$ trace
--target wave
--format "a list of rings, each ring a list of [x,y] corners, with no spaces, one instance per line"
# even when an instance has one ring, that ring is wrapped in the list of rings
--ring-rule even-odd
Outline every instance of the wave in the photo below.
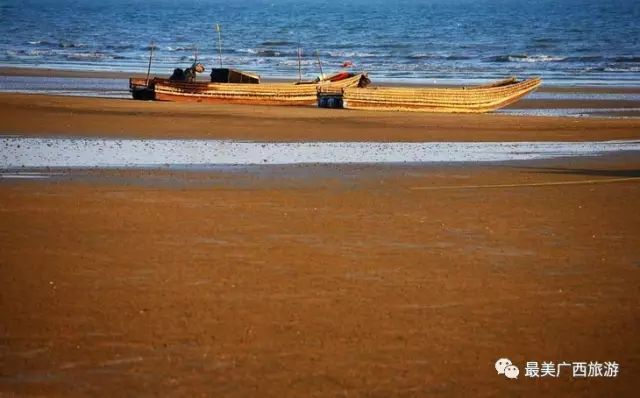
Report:
[[[602,69],[602,71],[607,72],[640,72],[640,66],[631,66],[627,67],[617,66],[610,66]]]
[[[585,72],[605,72],[609,73],[640,72],[640,66],[632,66],[610,65],[606,65],[608,66],[588,67],[583,70]]]
[[[98,61],[107,58],[105,54],[97,52],[88,52],[86,53],[79,53],[69,54],[65,55],[65,58],[69,60],[80,61]]]
[[[537,38],[533,39],[533,42],[538,43],[552,43],[556,41],[555,39],[546,37],[540,37],[542,38]]]
[[[136,47],[132,44],[128,44],[121,43],[117,44],[110,44],[105,46],[106,49],[111,50],[124,50],[133,49]],[[148,46],[147,49],[148,51],[150,46]],[[157,49],[157,46],[153,46],[156,47]]]
[[[294,46],[298,44],[290,41],[280,40],[274,40],[272,41],[265,41],[260,44],[262,46]]]
[[[460,55],[450,55],[445,57],[446,60],[469,60],[473,59],[472,57]]]
[[[485,58],[485,62],[494,62],[498,63],[515,62],[539,63],[554,62],[561,62],[565,61],[568,57],[545,55],[537,55],[515,54],[509,54],[507,55],[502,55]]]
[[[86,45],[81,43],[77,43],[66,41],[62,41],[58,43],[58,47],[63,48],[82,48],[86,47]]]
[[[329,51],[324,54],[328,54],[331,57],[345,58],[372,57],[378,57],[381,55],[379,54],[371,53],[367,52],[353,51]]]
[[[283,53],[279,51],[267,49],[256,50],[256,55],[266,57],[278,57],[283,56]]]
[[[193,46],[178,46],[176,47],[169,46],[165,47],[166,51],[174,52],[187,51],[195,51],[197,47]],[[148,51],[150,50],[150,46],[145,46],[147,47],[143,47],[143,50]]]
[[[624,63],[640,63],[640,56],[620,56],[622,57],[617,57],[612,59],[613,62]]]
[[[256,54],[257,52],[256,50],[248,48],[247,49],[243,48],[241,48],[233,51],[232,52],[248,54]]]
[[[297,55],[297,50],[291,51],[285,51],[269,49],[261,49],[242,48],[234,50],[224,50],[225,53],[233,53],[255,55],[265,57],[276,57],[293,56]]]
[[[38,49],[34,50],[6,50],[6,55],[10,57],[25,58],[31,58],[46,57],[53,56],[57,55],[57,52],[52,50],[41,50]]]
[[[597,62],[602,61],[605,59],[601,56],[597,55],[591,55],[589,56],[572,56],[565,58],[566,59],[562,62]]]
[[[601,62],[626,63],[640,63],[640,56],[634,56],[606,57],[599,55],[573,56],[532,55],[520,54],[509,54],[490,57],[484,59],[485,62],[527,62],[531,63],[540,62],[553,62],[576,63],[590,63]]]
[[[56,47],[65,49],[70,48],[84,48],[88,46],[86,44],[63,40],[58,42],[54,42],[47,40],[33,40],[27,41],[27,44],[34,46],[41,46]]]
[[[406,58],[411,59],[430,59],[434,58],[434,56],[428,53],[415,53],[407,56]]]
[[[297,56],[297,50],[293,51],[285,51],[269,49],[238,49],[236,50],[224,50],[225,53],[231,53],[248,54],[253,56],[268,57],[278,57]]]
[[[407,49],[412,47],[412,43],[404,43],[398,42],[396,43],[386,43],[374,44],[374,43],[367,45],[368,48],[383,49]],[[356,47],[361,47],[361,45],[357,44]]]
[[[312,66],[317,65],[317,61],[310,59],[306,58],[308,59],[301,59],[300,62],[301,66]],[[297,58],[296,60],[284,60],[279,62],[278,64],[284,66],[296,66],[297,68],[298,62]]]
[[[435,55],[427,53],[413,53],[405,57],[408,59],[421,59],[444,60],[453,60],[451,61],[460,60],[470,60],[474,58],[467,56],[454,54],[452,55]]]
[[[46,40],[35,40],[31,41],[26,42],[31,45],[38,45],[51,46],[55,44],[51,42]]]

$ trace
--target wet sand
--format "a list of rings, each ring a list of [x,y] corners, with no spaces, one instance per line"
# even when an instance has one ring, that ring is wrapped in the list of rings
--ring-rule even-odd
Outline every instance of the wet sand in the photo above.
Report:
[[[640,162],[636,156],[491,165],[387,167],[370,166],[278,167],[211,172],[78,171],[46,181],[0,181],[0,284],[0,329],[1,333],[0,394],[121,396],[125,395],[248,396],[521,396],[631,396],[638,387],[640,348],[637,337],[640,315],[639,179]],[[523,377],[524,361],[618,361],[622,371],[617,379],[572,380],[566,373],[558,379],[535,380]],[[513,382],[495,374],[494,361],[505,356],[521,367],[520,379]]]
[[[86,98],[40,95],[0,94],[0,115],[3,133],[37,136],[59,135],[70,136],[105,136],[147,138],[206,138],[273,141],[411,141],[415,142],[432,141],[585,141],[635,139],[640,138],[640,119],[609,119],[517,116],[493,114],[470,115],[462,114],[436,114],[380,112],[322,109],[311,107],[283,107],[195,104],[138,101],[123,99]]]
[[[56,77],[101,78],[127,79],[130,77],[146,77],[146,71],[144,72],[131,73],[115,71],[101,71],[79,70],[63,70],[59,69],[37,68],[0,67],[0,76],[22,76],[45,77]]]

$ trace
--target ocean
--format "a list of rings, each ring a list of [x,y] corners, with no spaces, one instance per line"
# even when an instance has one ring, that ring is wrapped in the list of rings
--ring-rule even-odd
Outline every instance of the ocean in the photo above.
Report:
[[[2,0],[0,6],[0,67],[39,67],[59,69],[146,72],[150,43],[155,43],[153,73],[166,76],[176,67],[188,67],[196,57],[209,68],[220,64],[215,24],[221,25],[222,65],[255,72],[264,77],[296,77],[298,73],[298,46],[302,54],[302,74],[310,79],[320,73],[316,51],[324,72],[338,70],[345,61],[352,61],[355,70],[367,70],[374,81],[446,83],[451,82],[474,82],[514,75],[522,76],[541,75],[547,84],[621,85],[640,86],[640,0],[404,0],[326,0],[322,1],[264,0],[222,1],[218,0]]]

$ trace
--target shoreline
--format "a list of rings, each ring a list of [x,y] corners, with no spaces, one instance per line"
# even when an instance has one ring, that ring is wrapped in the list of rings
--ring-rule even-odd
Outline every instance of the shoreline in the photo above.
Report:
[[[25,77],[62,78],[90,78],[113,79],[128,79],[131,77],[141,78],[146,76],[145,72],[100,71],[84,70],[19,67],[8,67],[0,66],[0,76]],[[576,92],[594,94],[602,93],[621,94],[640,94],[640,85],[605,85],[601,86],[593,85],[548,85],[543,84],[537,91],[541,92],[560,93]],[[373,85],[388,86],[429,87],[451,87],[457,85],[441,84],[429,84],[421,82],[401,81],[403,82],[391,82],[382,80],[378,81],[372,75]],[[297,80],[293,75],[291,78],[268,77],[261,80],[264,82],[293,82]],[[207,81],[206,73],[199,76],[199,80]],[[157,74],[152,73],[151,76],[157,76]],[[505,73],[505,78],[509,75]]]
[[[552,86],[544,84],[534,92],[505,108],[489,113],[493,115],[502,115],[532,117],[553,117],[619,119],[640,118],[640,87],[604,86]],[[79,71],[65,71],[46,69],[0,68],[0,93],[11,94],[62,96],[88,98],[130,99],[131,95],[128,88],[128,76],[145,77],[141,74],[126,74],[119,72]],[[446,87],[472,87],[473,85],[458,86],[415,82],[392,83],[378,82],[374,81],[373,86],[397,86],[433,88]],[[289,82],[293,80],[263,79],[264,83],[275,82]],[[207,75],[201,75],[199,81],[207,82]]]

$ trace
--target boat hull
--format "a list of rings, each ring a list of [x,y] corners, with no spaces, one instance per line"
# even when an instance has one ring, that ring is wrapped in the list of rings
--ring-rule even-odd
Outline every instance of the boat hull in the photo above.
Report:
[[[132,95],[133,99],[140,100],[155,100],[154,83],[155,79],[131,78],[129,80],[129,88]]]
[[[131,89],[131,92],[133,99],[140,100],[148,100],[146,101],[154,100],[156,99],[154,90],[152,88],[142,87],[144,88],[139,88]]]
[[[343,80],[323,82],[316,84],[298,84],[276,83],[255,84],[198,82],[194,83],[178,82],[161,79],[154,80],[155,100],[181,102],[218,103],[264,105],[276,105],[295,106],[316,105],[318,90],[341,91],[345,88],[367,84],[368,80],[365,75],[359,74]]]
[[[160,84],[155,87],[155,96],[156,100],[178,102],[213,103],[220,103],[254,105],[285,105],[298,106],[311,105],[315,104],[317,95],[315,86],[305,87],[305,90],[283,90],[276,87],[268,87],[268,90],[244,90],[245,87],[229,87],[236,84],[218,83],[207,83],[203,86],[195,87],[191,84],[188,85],[172,83],[174,84]],[[269,86],[271,85],[265,84],[261,86]]]
[[[414,88],[392,87],[366,88],[345,88],[342,92],[342,106],[347,109],[395,111],[457,113],[482,113],[494,111],[509,105],[519,100],[539,87],[541,83],[541,78],[534,78],[518,82],[513,77],[489,85],[464,88]]]

